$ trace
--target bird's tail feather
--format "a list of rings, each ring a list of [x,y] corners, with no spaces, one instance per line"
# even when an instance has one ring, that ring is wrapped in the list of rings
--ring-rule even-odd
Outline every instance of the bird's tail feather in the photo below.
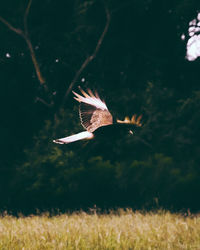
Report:
[[[85,131],[74,135],[62,138],[54,140],[52,141],[55,143],[62,144],[66,144],[80,140],[87,139],[92,139],[94,137],[93,133],[86,131]]]

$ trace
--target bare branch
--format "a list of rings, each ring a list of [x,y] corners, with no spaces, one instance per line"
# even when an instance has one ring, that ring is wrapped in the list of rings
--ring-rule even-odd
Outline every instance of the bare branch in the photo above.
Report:
[[[92,56],[93,56],[92,60],[93,59],[97,56],[96,55],[98,52],[102,43],[107,32],[110,24],[110,19],[111,19],[109,11],[107,8],[108,7],[105,7],[106,17],[107,20],[106,23],[105,27],[98,41],[95,49]]]
[[[24,16],[24,31],[27,36],[28,34],[28,30],[27,21],[30,9],[32,2],[32,0],[29,0],[29,2],[26,9]]]
[[[35,71],[36,71],[37,77],[41,85],[44,85],[44,86],[47,91],[47,86],[45,84],[45,81],[41,73],[39,65],[36,58],[35,52],[32,45],[31,41],[29,37],[28,31],[28,27],[27,22],[28,16],[32,2],[32,0],[29,0],[29,2],[26,9],[24,16],[24,38],[28,46],[32,61],[34,65]]]
[[[36,56],[30,39],[28,34],[28,30],[27,21],[30,10],[31,4],[32,4],[32,0],[29,0],[27,7],[25,11],[24,18],[24,31],[16,28],[12,25],[6,20],[2,17],[0,15],[0,21],[4,24],[12,31],[21,36],[25,41],[28,47],[31,58],[35,69],[38,80],[43,87],[47,90],[47,86],[45,84],[45,79],[44,79],[40,70],[39,64],[36,58]]]
[[[43,99],[39,97],[36,97],[35,102],[40,102],[46,106],[50,108],[51,108],[54,104],[53,100],[51,103],[48,103]]]
[[[37,75],[37,77],[41,85],[45,85],[43,86],[46,88],[47,91],[47,86],[45,84],[45,81],[41,73],[39,65],[36,58],[35,52],[33,48],[32,44],[29,38],[25,35],[24,38],[26,42],[29,49],[29,50],[33,64]]]
[[[18,29],[13,26],[7,21],[2,17],[0,15],[0,21],[8,27],[9,29],[18,34],[21,35],[23,34],[23,31],[20,29]]]
[[[106,6],[105,8],[106,16],[106,23],[103,31],[100,36],[98,40],[95,48],[92,54],[86,58],[79,69],[76,73],[67,90],[64,97],[63,104],[64,105],[69,95],[69,94],[80,76],[83,71],[87,66],[96,56],[100,48],[106,34],[108,30],[110,23],[110,21],[111,17],[109,11]]]

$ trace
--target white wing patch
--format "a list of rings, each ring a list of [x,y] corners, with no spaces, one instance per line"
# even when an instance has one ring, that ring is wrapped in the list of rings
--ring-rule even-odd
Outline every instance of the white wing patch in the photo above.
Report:
[[[82,102],[96,107],[96,108],[104,110],[108,110],[108,109],[104,101],[101,100],[97,93],[93,94],[91,90],[88,90],[89,95],[84,91],[81,88],[80,90],[83,95],[83,96],[80,95],[73,91],[72,91],[73,93],[76,97],[73,98],[79,102]]]
[[[93,133],[87,132],[89,131],[83,131],[85,132],[81,132],[77,134],[73,135],[67,137],[54,140],[52,141],[55,143],[62,144],[66,144],[80,140],[87,139],[92,139],[94,137]]]

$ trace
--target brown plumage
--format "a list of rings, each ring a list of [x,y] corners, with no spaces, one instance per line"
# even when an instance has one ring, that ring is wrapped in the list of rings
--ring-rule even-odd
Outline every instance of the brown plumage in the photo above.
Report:
[[[127,116],[124,121],[118,120],[114,121],[113,117],[109,111],[104,101],[100,99],[99,95],[95,91],[95,95],[90,89],[87,93],[80,88],[82,95],[81,95],[73,91],[75,101],[76,99],[80,104],[79,113],[82,126],[86,129],[86,131],[70,136],[63,138],[54,140],[55,143],[63,144],[67,144],[76,141],[86,139],[91,139],[98,136],[105,136],[109,137],[113,134],[117,135],[120,131],[126,132],[130,132],[132,133],[131,129],[137,127],[141,127],[141,120],[142,116],[138,117],[134,114],[130,120]]]

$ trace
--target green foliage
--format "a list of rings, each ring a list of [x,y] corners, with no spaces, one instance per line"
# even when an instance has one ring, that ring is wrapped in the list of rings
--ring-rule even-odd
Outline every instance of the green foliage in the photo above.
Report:
[[[111,144],[108,140],[107,145],[96,142],[78,142],[66,145],[58,145],[53,143],[51,139],[61,136],[69,135],[77,132],[81,129],[78,118],[77,111],[61,110],[53,121],[46,121],[44,127],[33,140],[33,146],[25,150],[25,161],[18,168],[18,173],[12,185],[17,186],[13,199],[16,208],[19,199],[28,201],[27,209],[39,207],[43,209],[57,207],[62,209],[71,208],[87,208],[95,204],[100,207],[129,206],[138,208],[159,206],[177,209],[190,207],[195,210],[199,202],[192,199],[193,194],[197,195],[200,187],[200,175],[199,166],[194,160],[185,158],[181,159],[177,153],[185,152],[187,147],[180,138],[183,131],[196,122],[195,114],[189,119],[185,119],[185,123],[178,122],[199,103],[199,94],[195,93],[195,98],[175,102],[172,92],[149,83],[144,93],[141,97],[143,104],[142,108],[144,112],[144,125],[141,130],[137,131],[136,135],[120,138]],[[170,97],[176,105],[175,109],[178,110],[178,115],[171,114],[170,107],[168,108],[163,104],[166,111],[160,112],[157,104],[163,102]],[[169,141],[176,141],[177,147],[169,148]],[[175,129],[172,124],[180,124]],[[156,92],[160,94],[154,98]]]
[[[58,3],[52,0],[36,1],[32,2],[28,19],[28,32],[42,73],[48,87],[48,94],[42,88],[37,80],[29,52],[23,39],[0,22],[1,42],[0,76],[1,84],[0,98],[2,110],[0,137],[1,154],[0,163],[1,177],[0,181],[1,207],[7,206],[15,210],[59,207],[64,209],[86,207],[96,204],[102,207],[126,206],[145,207],[163,206],[178,209],[191,208],[196,210],[200,208],[199,194],[200,186],[200,172],[199,168],[200,156],[199,136],[200,118],[199,62],[185,62],[185,43],[179,38],[188,27],[188,22],[195,18],[198,7],[194,1],[140,1],[98,1],[62,0]],[[108,140],[105,144],[98,142],[79,142],[68,145],[56,145],[51,140],[81,131],[77,107],[69,94],[65,109],[60,109],[63,98],[71,82],[85,60],[95,48],[106,23],[106,7],[111,18],[107,33],[94,60],[90,62],[76,81],[74,89],[80,84],[84,88],[97,89],[108,105],[111,112],[116,118],[123,119],[125,115],[143,114],[143,127],[135,132],[134,136],[124,136],[113,142]],[[1,15],[16,28],[23,28],[23,16],[27,6],[27,1],[17,1],[12,9],[10,0],[0,2]],[[43,106],[50,99],[56,104],[51,108]],[[11,57],[5,57],[8,52]]]

